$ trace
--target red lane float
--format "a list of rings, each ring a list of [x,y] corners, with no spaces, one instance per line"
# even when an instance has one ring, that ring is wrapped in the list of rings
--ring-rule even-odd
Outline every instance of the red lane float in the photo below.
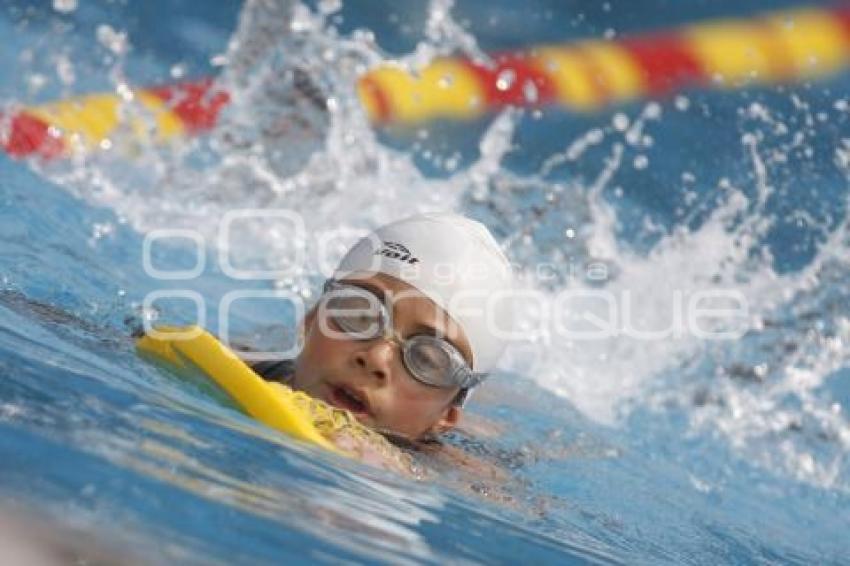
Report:
[[[494,53],[489,67],[463,58],[438,58],[414,74],[398,66],[385,65],[367,72],[358,81],[357,92],[370,120],[377,124],[412,124],[435,119],[471,119],[507,106],[537,107],[555,104],[569,111],[587,112],[638,98],[666,95],[689,87],[727,89],[811,79],[830,75],[850,67],[850,7],[831,9],[805,8],[780,11],[749,19],[732,19],[703,22],[667,31],[613,40],[585,40],[564,44],[535,46],[517,53]],[[108,147],[116,133],[142,141],[156,141],[202,132],[213,127],[230,97],[208,78],[197,81],[133,91],[133,106],[115,93],[89,95],[22,109],[6,118],[0,136],[0,146],[10,155],[17,157],[38,156],[52,159],[78,150]]]
[[[128,115],[126,99],[112,93],[87,95],[47,104],[23,109],[12,115],[5,127],[5,133],[0,139],[3,149],[10,155],[17,157],[36,155],[46,158],[60,157],[78,149],[96,149],[110,143],[110,138],[123,129],[136,140],[162,141],[177,136],[201,132],[214,126],[220,111],[229,101],[228,93],[213,88],[213,79],[207,78],[199,81],[135,91],[131,98],[138,104],[135,115]]]
[[[728,19],[703,22],[670,30],[614,40],[584,40],[567,44],[534,46],[519,53],[493,54],[493,69],[462,59],[439,59],[415,75],[397,67],[380,67],[360,78],[359,95],[373,123],[414,123],[437,118],[471,118],[507,105],[524,106],[558,105],[573,112],[595,111],[607,105],[648,97],[665,95],[687,88],[729,89],[826,77],[850,66],[850,8],[821,9],[808,7],[775,12],[748,19]]]

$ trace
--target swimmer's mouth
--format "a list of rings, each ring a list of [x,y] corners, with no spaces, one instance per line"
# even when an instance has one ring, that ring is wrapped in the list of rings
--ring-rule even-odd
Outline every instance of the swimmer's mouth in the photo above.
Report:
[[[356,415],[365,415],[369,414],[369,406],[366,396],[361,392],[342,386],[331,386],[329,402],[336,407],[347,410]]]

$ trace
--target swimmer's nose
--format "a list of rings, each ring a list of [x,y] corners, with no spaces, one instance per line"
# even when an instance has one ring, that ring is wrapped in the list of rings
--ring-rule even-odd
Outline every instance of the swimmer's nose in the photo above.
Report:
[[[366,347],[356,352],[355,359],[357,365],[371,375],[382,381],[387,380],[391,373],[394,353],[394,344],[385,340],[377,340],[369,343]]]

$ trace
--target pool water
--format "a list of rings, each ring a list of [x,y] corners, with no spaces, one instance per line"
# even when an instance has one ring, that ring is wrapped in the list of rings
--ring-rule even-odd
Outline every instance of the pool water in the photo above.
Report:
[[[218,74],[234,98],[219,127],[206,136],[163,146],[115,143],[115,148],[55,163],[0,161],[0,509],[27,509],[56,523],[95,533],[98,539],[152,563],[405,562],[847,563],[850,520],[850,214],[850,74],[788,86],[719,92],[688,91],[666,100],[643,100],[583,116],[548,107],[540,112],[509,110],[471,122],[372,129],[354,95],[353,80],[361,70],[388,58],[407,61],[472,45],[485,51],[609,34],[624,35],[710,17],[745,16],[798,3],[770,1],[707,2],[619,1],[452,2],[442,0],[401,7],[385,0],[300,5],[294,27],[249,2],[54,2],[2,5],[3,61],[0,95],[6,108],[90,92]],[[474,420],[499,433],[458,432],[447,441],[496,464],[505,477],[495,486],[467,470],[442,467],[430,482],[414,481],[298,445],[137,358],[128,332],[141,318],[192,323],[200,315],[186,292],[202,297],[205,326],[256,342],[291,340],[298,312],[286,305],[251,297],[222,307],[230,291],[283,292],[314,299],[329,265],[359,233],[400,216],[431,210],[456,210],[483,221],[504,245],[531,300],[520,321],[528,339],[512,344],[501,369],[469,404]],[[717,288],[736,292],[748,305],[736,340],[713,340],[686,333],[649,340],[622,333],[599,340],[566,339],[545,324],[546,302],[572,289],[575,312],[600,315],[592,292],[602,289],[633,305],[631,324],[649,332],[665,329],[683,300]],[[335,101],[330,114],[280,103],[292,66],[304,68]],[[276,218],[247,219],[222,240],[221,225],[235,209],[294,210],[306,224],[298,237]],[[276,279],[234,280],[232,270],[284,269]],[[201,270],[191,279],[153,278],[145,260],[161,271]],[[297,113],[298,131],[267,126],[290,123]],[[173,295],[145,303],[153,291]]]

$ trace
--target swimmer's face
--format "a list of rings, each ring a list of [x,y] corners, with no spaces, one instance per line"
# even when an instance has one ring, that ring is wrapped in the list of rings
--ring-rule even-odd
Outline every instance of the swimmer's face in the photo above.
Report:
[[[461,410],[453,403],[460,388],[439,388],[421,383],[410,374],[403,363],[401,348],[397,343],[383,338],[356,340],[334,333],[324,333],[318,319],[321,312],[314,308],[305,319],[305,345],[296,362],[293,387],[330,404],[351,411],[360,422],[373,428],[385,430],[413,439],[449,429],[458,422]],[[356,279],[348,283],[371,290],[380,298],[386,296],[391,298],[387,305],[392,308],[392,324],[398,336],[404,338],[423,333],[432,334],[437,333],[455,346],[471,365],[471,348],[461,328],[429,299],[404,282],[389,276],[378,274],[366,279]],[[325,321],[325,328],[334,324]],[[391,300],[400,295],[405,298]]]

